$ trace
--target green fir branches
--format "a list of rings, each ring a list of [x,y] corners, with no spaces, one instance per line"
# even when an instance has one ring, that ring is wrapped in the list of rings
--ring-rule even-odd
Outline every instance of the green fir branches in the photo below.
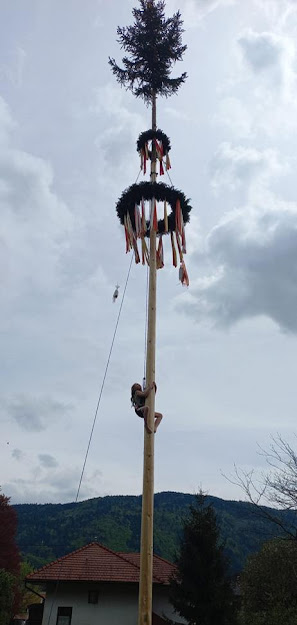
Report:
[[[181,16],[179,11],[169,18],[165,18],[165,2],[161,0],[139,0],[141,8],[134,8],[132,12],[135,20],[133,25],[126,27],[118,27],[117,32],[119,38],[118,42],[128,55],[122,58],[123,67],[119,66],[113,58],[109,58],[109,63],[119,83],[127,88],[137,97],[141,97],[148,105],[152,100],[153,94],[168,97],[177,92],[181,84],[185,82],[187,74],[183,73],[177,78],[170,78],[172,66],[182,58],[187,46],[182,44],[182,33],[183,33]]]

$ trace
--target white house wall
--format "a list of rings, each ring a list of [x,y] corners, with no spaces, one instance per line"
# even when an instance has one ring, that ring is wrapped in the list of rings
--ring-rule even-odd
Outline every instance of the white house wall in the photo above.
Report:
[[[58,607],[72,607],[72,618],[71,625],[137,625],[138,611],[138,584],[95,584],[79,582],[75,583],[59,583],[57,589],[52,585],[47,589],[47,593],[42,625],[56,625]],[[174,614],[167,597],[169,592],[166,587],[154,587],[153,606],[153,611],[160,616],[165,615],[175,620],[181,622]],[[89,590],[99,590],[98,604],[88,604],[88,594]]]
[[[153,612],[157,614],[162,617],[164,614],[167,618],[171,619],[176,623],[180,623],[183,625],[187,623],[184,619],[174,612],[173,608],[168,598],[168,587],[164,586],[154,586],[153,601]]]

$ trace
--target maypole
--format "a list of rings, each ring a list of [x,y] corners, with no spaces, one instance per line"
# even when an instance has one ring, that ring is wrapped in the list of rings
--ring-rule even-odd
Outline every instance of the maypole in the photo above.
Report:
[[[162,0],[139,0],[140,8],[133,8],[134,25],[117,29],[120,44],[130,55],[122,59],[124,67],[119,67],[113,58],[108,60],[119,83],[126,87],[152,107],[152,122],[151,129],[142,133],[137,140],[137,149],[140,155],[142,172],[146,174],[147,162],[150,162],[150,181],[132,185],[122,195],[117,204],[117,214],[125,229],[126,253],[133,249],[136,263],[149,264],[148,322],[147,337],[146,386],[150,387],[155,380],[157,269],[164,267],[163,254],[163,235],[170,234],[173,264],[177,267],[179,255],[180,266],[179,275],[182,284],[189,285],[184,259],[186,248],[184,224],[188,222],[191,208],[188,201],[182,192],[157,181],[157,166],[158,162],[160,176],[171,167],[169,156],[170,146],[169,138],[157,128],[156,107],[157,96],[169,96],[175,93],[186,78],[185,72],[177,78],[170,78],[171,67],[177,61],[181,60],[186,47],[181,44],[182,23],[179,11],[170,18],[165,18],[164,9],[166,3]],[[140,558],[139,608],[138,625],[151,625],[152,619],[153,540],[154,486],[154,444],[155,392],[150,392],[146,400],[148,411],[147,427],[144,431],[143,485]],[[161,204],[163,219],[157,219],[160,212]],[[141,247],[141,256],[138,249],[139,240]],[[149,237],[149,248],[145,239]]]
[[[154,503],[154,436],[144,428],[143,484],[141,530],[140,567],[139,602],[138,625],[151,624],[152,604],[153,553],[153,525]],[[148,313],[146,375],[146,384],[148,388],[155,380],[156,323],[156,302],[157,280],[156,257],[156,229],[150,228],[150,235]],[[146,401],[149,411],[148,423],[150,430],[154,432],[155,398],[155,393],[150,393]],[[150,179],[152,183],[156,183],[156,150],[153,144],[151,154],[151,170]],[[152,132],[156,132],[156,93],[152,97]],[[151,201],[151,215],[155,204],[154,196]]]

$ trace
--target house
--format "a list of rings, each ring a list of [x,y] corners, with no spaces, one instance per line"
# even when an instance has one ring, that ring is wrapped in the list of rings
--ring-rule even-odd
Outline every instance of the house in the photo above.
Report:
[[[140,569],[140,555],[133,553],[117,553],[96,542],[93,542],[49,564],[29,575],[26,579],[27,584],[41,584],[46,586],[46,596],[42,621],[42,625],[137,625],[138,611],[138,592]],[[168,594],[169,580],[175,569],[174,565],[154,554],[153,565],[153,625],[162,625],[166,622],[163,617],[167,617],[178,623],[185,623],[180,619],[178,620],[169,601]]]

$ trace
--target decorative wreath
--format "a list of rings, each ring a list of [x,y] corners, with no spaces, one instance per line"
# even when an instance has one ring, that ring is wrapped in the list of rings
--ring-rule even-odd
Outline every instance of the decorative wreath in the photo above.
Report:
[[[179,200],[184,222],[185,225],[190,219],[189,214],[192,208],[189,203],[189,200],[185,197],[184,193],[163,183],[151,182],[143,182],[138,184],[134,184],[124,191],[117,203],[116,210],[121,223],[124,225],[124,217],[129,213],[133,229],[135,229],[135,205],[140,205],[142,200],[148,201],[154,199],[158,202],[167,201],[171,208],[171,212],[168,216],[168,232],[175,232],[176,219],[175,218],[177,200]],[[165,233],[165,226],[164,219],[158,220],[158,233],[161,234]],[[150,222],[146,220],[147,228],[146,236],[150,235]]]
[[[169,152],[171,148],[170,141],[169,137],[163,132],[159,128],[155,131],[151,129],[141,133],[138,138],[137,143],[137,151],[140,152],[145,149],[145,145],[151,140],[156,139],[162,142],[163,150],[165,154]]]

